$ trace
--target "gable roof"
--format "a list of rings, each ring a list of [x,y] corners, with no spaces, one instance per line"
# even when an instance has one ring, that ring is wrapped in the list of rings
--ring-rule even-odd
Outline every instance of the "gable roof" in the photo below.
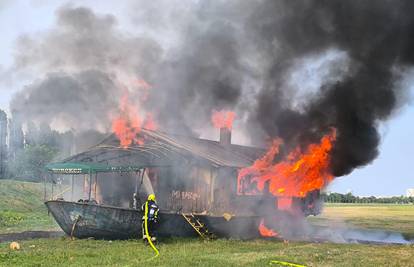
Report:
[[[63,162],[81,162],[105,154],[112,154],[111,158],[116,157],[123,158],[134,155],[146,155],[148,160],[162,158],[167,161],[174,156],[187,157],[195,157],[208,162],[216,166],[237,167],[245,167],[250,165],[265,152],[263,149],[252,147],[236,145],[223,145],[216,141],[160,132],[143,129],[140,134],[145,141],[143,145],[134,144],[127,148],[121,148],[117,137],[113,134],[108,137],[100,143],[86,151],[68,158]]]

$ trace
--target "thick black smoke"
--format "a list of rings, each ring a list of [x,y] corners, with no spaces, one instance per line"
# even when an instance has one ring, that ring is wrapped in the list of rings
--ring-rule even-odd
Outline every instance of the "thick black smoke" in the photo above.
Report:
[[[243,1],[169,1],[163,0],[135,1],[131,8],[131,18],[137,30],[134,34],[127,34],[119,28],[115,16],[96,14],[88,8],[65,6],[58,10],[56,27],[37,37],[22,37],[17,48],[15,69],[19,71],[36,70],[42,77],[20,93],[12,103],[11,109],[34,121],[59,120],[81,116],[89,125],[68,123],[70,127],[90,128],[102,130],[105,124],[110,128],[110,117],[106,112],[116,109],[121,88],[119,84],[131,77],[143,78],[153,86],[146,103],[135,103],[155,113],[160,125],[164,130],[193,133],[210,127],[210,116],[213,109],[234,109],[237,114],[239,129],[245,130],[256,143],[262,143],[266,138],[281,137],[288,146],[303,145],[317,141],[333,127],[337,129],[337,136],[332,162],[332,171],[337,176],[345,175],[355,168],[369,163],[377,156],[380,137],[378,130],[379,123],[389,118],[400,104],[403,92],[397,82],[414,61],[414,3],[410,1],[348,1],[336,0],[314,1],[271,0]],[[60,95],[60,102],[52,103]],[[49,109],[43,107],[51,102]]]
[[[232,27],[228,25],[217,23],[214,28],[208,28],[202,33],[196,33],[197,29],[189,29],[195,32],[187,36],[184,42],[188,44],[185,50],[175,59],[166,63],[161,69],[160,76],[151,99],[151,103],[159,103],[157,107],[160,111],[159,117],[163,120],[161,124],[166,126],[170,123],[185,123],[181,125],[170,125],[176,129],[184,128],[186,124],[193,128],[208,122],[213,108],[219,109],[233,107],[240,101],[245,71],[239,57],[239,48]],[[160,98],[165,92],[169,92],[164,101],[160,102]],[[180,120],[178,116],[182,116],[185,120]],[[174,117],[169,116],[173,110]]]
[[[246,9],[244,3],[226,2],[189,2],[177,10],[167,1],[155,1],[157,21],[148,19],[144,14],[136,19],[141,23],[151,21],[151,26],[157,28],[170,27],[175,34],[177,41],[172,46],[160,67],[159,74],[154,81],[154,91],[149,102],[150,106],[156,107],[162,125],[176,132],[192,132],[206,126],[211,127],[210,118],[213,109],[236,109],[243,100],[244,89],[247,82],[255,72],[245,60],[250,54],[244,44],[244,34],[241,17],[246,16]],[[172,22],[171,18],[177,18],[178,22]],[[136,7],[146,4],[141,1]],[[246,56],[242,55],[246,50]],[[165,9],[159,8],[162,5]],[[235,13],[238,9],[240,13]]]
[[[413,63],[414,6],[412,1],[330,1],[265,1],[254,12],[250,21],[250,30],[253,37],[270,59],[270,67],[265,79],[265,86],[259,94],[257,109],[253,118],[259,121],[269,136],[276,134],[289,142],[298,142],[309,141],[327,132],[330,127],[335,127],[339,132],[332,159],[332,171],[337,176],[343,176],[356,167],[369,163],[377,156],[380,137],[377,128],[379,122],[388,118],[397,106],[400,92],[396,84],[400,71]],[[323,86],[320,90],[318,97],[307,103],[304,111],[295,111],[284,101],[283,80],[292,61],[298,57],[323,50],[331,46],[346,52],[351,60],[350,73],[337,82]],[[285,53],[272,57],[272,40],[276,40],[278,45]]]

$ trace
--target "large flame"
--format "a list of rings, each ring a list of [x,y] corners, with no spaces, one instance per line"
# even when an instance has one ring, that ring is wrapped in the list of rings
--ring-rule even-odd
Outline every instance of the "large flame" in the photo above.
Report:
[[[119,113],[117,117],[113,119],[112,124],[112,129],[120,141],[120,147],[127,148],[134,142],[138,144],[142,144],[143,140],[142,139],[138,139],[138,135],[141,130],[142,120],[137,109],[129,103],[128,97],[127,93],[123,95],[120,101],[120,109]]]
[[[290,152],[286,158],[276,163],[273,162],[275,157],[279,152],[279,148],[282,143],[281,139],[275,139],[266,154],[261,158],[255,161],[253,165],[249,167],[241,169],[238,176],[238,194],[256,194],[263,191],[267,182],[268,184],[269,192],[280,198],[282,209],[286,209],[287,204],[291,202],[291,197],[304,197],[308,192],[325,187],[334,177],[331,173],[329,168],[330,160],[330,155],[336,136],[336,130],[332,129],[330,133],[325,135],[318,144],[311,144],[302,152],[299,147]]]
[[[273,230],[266,227],[264,223],[264,219],[261,219],[261,221],[258,229],[261,236],[266,237],[274,237],[278,236],[278,233]]]
[[[112,129],[120,141],[120,146],[123,148],[127,148],[134,143],[140,145],[144,144],[144,140],[139,134],[143,128],[151,130],[156,130],[158,126],[153,117],[152,113],[148,112],[143,115],[142,116],[143,112],[139,110],[138,105],[133,105],[129,98],[129,93],[127,89],[126,89],[120,100],[119,112],[112,121]],[[150,88],[150,85],[143,80],[135,80],[136,85],[140,88],[145,89],[144,97],[141,97],[141,101],[145,101],[147,97],[147,92]]]
[[[236,116],[235,112],[224,110],[219,111],[213,110],[212,114],[211,119],[212,122],[214,127],[219,129],[222,128],[226,128],[230,130],[232,129],[233,123],[234,120]]]

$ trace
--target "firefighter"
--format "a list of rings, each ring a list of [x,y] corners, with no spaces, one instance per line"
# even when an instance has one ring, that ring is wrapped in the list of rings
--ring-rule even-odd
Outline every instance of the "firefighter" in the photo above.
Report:
[[[154,194],[150,194],[147,201],[141,206],[141,209],[144,214],[142,218],[142,236],[144,241],[148,241],[145,226],[145,220],[147,220],[147,225],[149,237],[148,238],[150,238],[152,242],[156,242],[156,232],[155,232],[158,225],[158,220],[159,220],[158,216],[159,208],[157,204],[156,203],[156,199]]]

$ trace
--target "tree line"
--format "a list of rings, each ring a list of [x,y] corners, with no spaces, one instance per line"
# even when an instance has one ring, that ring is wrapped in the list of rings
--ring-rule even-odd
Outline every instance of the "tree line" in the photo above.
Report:
[[[40,182],[44,174],[44,168],[46,164],[65,158],[73,154],[88,148],[104,138],[107,135],[96,131],[76,132],[72,130],[61,132],[51,129],[49,125],[43,124],[38,125],[32,122],[24,123],[25,132],[23,129],[23,124],[17,119],[9,118],[5,112],[0,109],[0,179],[15,179]]]
[[[372,203],[395,204],[414,204],[414,197],[409,197],[401,195],[402,196],[382,197],[374,197],[376,196],[363,197],[355,196],[351,193],[344,194],[338,193],[322,193],[321,195],[324,201],[330,203]]]

